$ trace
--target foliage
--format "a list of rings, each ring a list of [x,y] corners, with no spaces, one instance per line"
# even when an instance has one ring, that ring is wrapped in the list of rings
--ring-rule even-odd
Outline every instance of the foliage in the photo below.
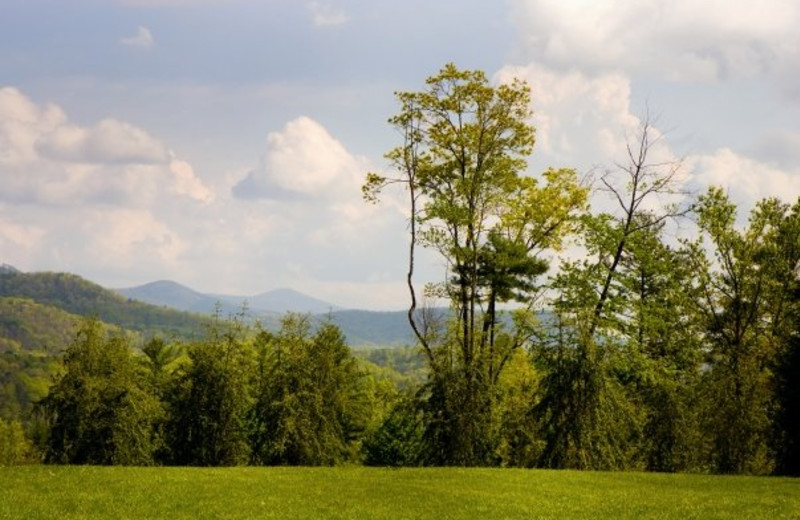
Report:
[[[800,319],[795,318],[796,328],[779,360],[779,364],[777,368],[777,389],[779,400],[776,420],[777,438],[777,452],[776,469],[779,474],[800,476],[800,387],[797,383],[800,378]]]
[[[251,435],[254,462],[264,464],[332,465],[347,460],[352,454],[352,445],[365,429],[370,410],[365,409],[366,397],[360,384],[362,377],[339,329],[331,323],[322,324],[312,335],[309,317],[290,314],[283,319],[280,331],[276,334],[262,332],[257,336],[258,366],[255,386],[256,390],[255,404],[252,411],[253,431]]]
[[[59,354],[69,342],[80,321],[80,317],[60,310],[54,307],[40,304],[28,299],[2,297],[0,301],[0,337],[7,346],[5,352],[24,350],[44,352],[52,354]]]
[[[425,460],[424,425],[419,402],[411,395],[406,395],[396,400],[381,424],[367,435],[363,444],[363,448],[365,456],[364,463],[370,466],[389,466],[396,467],[421,465]]]
[[[0,419],[0,466],[8,466],[34,462],[34,448],[25,433],[21,422],[16,420],[6,421]]]
[[[49,429],[45,458],[49,462],[76,464],[128,464],[143,465],[152,463],[158,441],[154,435],[153,425],[162,413],[160,404],[146,389],[131,353],[129,339],[119,334],[108,335],[98,320],[86,320],[64,354],[64,373],[56,379],[48,394],[40,404]]]
[[[448,63],[436,76],[428,78],[423,91],[397,93],[402,111],[388,121],[403,135],[404,143],[385,154],[400,176],[393,179],[369,173],[363,189],[366,200],[374,201],[385,186],[400,182],[409,193],[410,237],[408,282],[411,298],[409,321],[427,356],[430,370],[426,409],[427,437],[433,462],[452,464],[486,464],[492,461],[496,444],[493,420],[496,380],[513,351],[521,346],[523,340],[513,331],[505,332],[498,317],[497,305],[510,301],[529,302],[537,292],[536,278],[547,270],[547,262],[539,256],[546,250],[558,247],[571,228],[574,212],[585,204],[587,191],[579,185],[572,170],[547,170],[541,180],[521,175],[534,143],[534,129],[529,123],[530,88],[520,81],[492,87],[482,71],[463,71]],[[430,324],[418,321],[413,275],[415,247],[419,245],[436,251],[447,265],[448,277],[432,290],[449,300],[455,323],[438,333],[439,341],[430,336]]]
[[[791,276],[799,258],[798,235],[784,233],[786,225],[798,229],[788,207],[771,198],[761,201],[752,212],[746,230],[736,229],[736,209],[720,189],[713,188],[700,198],[695,209],[700,229],[713,248],[714,262],[700,258],[705,264],[699,284],[702,290],[697,302],[706,324],[709,356],[705,384],[715,404],[708,411],[706,428],[714,443],[712,463],[717,471],[733,473],[748,472],[762,473],[772,471],[772,459],[769,448],[771,403],[773,399],[773,376],[770,367],[786,338],[787,316],[791,316],[787,304],[792,286]],[[782,254],[781,238],[789,239],[795,253],[789,258]]]
[[[248,440],[248,416],[252,403],[251,381],[254,364],[253,352],[247,340],[244,327],[239,318],[233,317],[225,321],[218,316],[207,329],[205,338],[188,345],[188,363],[177,369],[166,398],[168,418],[165,428],[169,452],[168,461],[173,464],[205,466],[227,466],[247,463],[250,456],[250,446]],[[159,363],[159,348],[157,344],[150,349],[151,365],[155,368]],[[158,370],[151,372],[157,378]]]
[[[0,417],[9,420],[27,420],[33,412],[34,403],[46,396],[53,379],[58,372],[60,367],[59,359],[54,356],[39,352],[17,351],[0,353]]]
[[[674,418],[683,401],[665,402],[660,395],[669,383],[677,363],[682,375],[696,371],[699,360],[689,334],[681,336],[681,331],[691,331],[685,315],[674,312],[689,305],[683,299],[686,272],[678,267],[683,253],[664,246],[660,237],[666,220],[683,212],[670,206],[659,212],[647,209],[654,199],[673,194],[679,164],[655,162],[649,157],[659,137],[645,118],[636,141],[628,146],[628,162],[600,177],[603,188],[616,206],[615,211],[583,215],[580,237],[587,254],[582,260],[566,261],[552,283],[554,318],[549,329],[540,332],[535,352],[537,362],[544,372],[541,399],[533,411],[539,419],[544,444],[540,463],[547,467],[594,469],[648,468],[673,471],[681,448],[682,425]],[[644,438],[645,432],[656,437]]]

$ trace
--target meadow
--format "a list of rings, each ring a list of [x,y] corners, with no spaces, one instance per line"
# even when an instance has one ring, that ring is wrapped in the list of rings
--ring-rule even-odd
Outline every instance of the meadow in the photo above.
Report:
[[[357,467],[315,468],[278,467],[196,468],[163,468],[60,466],[0,467],[0,519],[122,519],[167,518],[173,520],[203,518],[236,519],[262,518],[291,519],[323,518],[334,519],[548,519],[552,518],[755,519],[800,518],[800,479],[758,477],[502,469],[461,469],[457,468],[393,469]]]

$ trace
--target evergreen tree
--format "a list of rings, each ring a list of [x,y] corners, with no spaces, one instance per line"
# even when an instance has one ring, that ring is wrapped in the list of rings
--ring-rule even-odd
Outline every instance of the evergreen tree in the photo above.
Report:
[[[328,465],[339,463],[354,457],[357,450],[354,446],[363,434],[370,414],[367,398],[360,383],[363,378],[340,330],[330,322],[323,323],[312,333],[309,316],[290,314],[283,318],[280,331],[276,334],[261,332],[255,341],[258,354],[255,403],[251,413],[251,443],[253,447],[252,461],[261,464]]]
[[[57,378],[41,405],[49,431],[45,456],[45,462],[77,464],[121,464],[144,465],[153,463],[153,453],[159,447],[152,426],[163,414],[160,403],[146,389],[131,353],[129,338],[120,334],[109,334],[97,319],[89,319],[83,323],[73,342],[64,353],[64,373]]]
[[[253,351],[245,336],[246,330],[238,316],[223,320],[217,315],[213,324],[209,327],[203,340],[190,344],[188,348],[188,362],[177,371],[167,395],[169,418],[165,426],[169,450],[169,462],[174,464],[204,466],[228,466],[248,463],[250,455],[250,446],[248,440],[248,414],[252,404],[251,385],[253,374]]]

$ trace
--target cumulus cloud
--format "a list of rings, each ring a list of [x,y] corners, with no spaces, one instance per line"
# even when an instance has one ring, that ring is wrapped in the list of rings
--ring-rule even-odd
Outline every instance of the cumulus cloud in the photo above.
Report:
[[[499,71],[494,78],[500,82],[507,82],[514,78],[525,80],[531,87],[534,116],[532,122],[536,128],[536,149],[534,156],[538,167],[573,167],[585,171],[595,166],[612,164],[622,158],[629,138],[634,137],[639,128],[640,120],[631,110],[631,87],[629,79],[619,74],[605,74],[592,77],[577,71],[560,72],[533,63],[523,66],[506,66]]]
[[[692,181],[702,188],[713,185],[723,187],[730,195],[732,200],[749,208],[755,201],[769,197],[778,197],[787,202],[792,202],[800,198],[800,167],[789,169],[779,167],[774,164],[765,163],[738,153],[728,148],[722,148],[711,153],[690,157],[689,161],[693,172]]]
[[[123,45],[145,49],[150,49],[154,47],[155,43],[154,37],[149,29],[139,25],[136,34],[130,36],[121,38],[120,41]]]
[[[144,130],[124,121],[105,119],[88,128],[72,124],[62,109],[52,104],[38,105],[16,88],[1,88],[0,93],[0,175],[3,181],[0,185],[0,200],[15,202],[34,202],[63,205],[95,203],[145,205],[162,195],[175,195],[207,203],[214,195],[194,173],[190,165],[173,157],[164,144]]]
[[[334,198],[344,193],[358,194],[359,185],[366,170],[366,160],[352,154],[320,124],[308,117],[300,117],[287,123],[282,131],[267,134],[267,149],[258,168],[252,171],[233,188],[234,196],[245,199],[265,198],[278,200],[312,198]]]
[[[208,203],[214,201],[214,193],[204,184],[199,179],[194,173],[192,166],[187,162],[174,159],[169,162],[169,168],[174,176],[174,183],[172,187],[175,194],[188,197],[192,199]]]
[[[349,21],[349,16],[342,10],[336,8],[332,5],[316,1],[312,1],[306,5],[311,15],[312,21],[313,24],[318,27],[333,26],[341,25]]]
[[[105,119],[89,129],[67,124],[59,125],[51,131],[42,135],[35,143],[37,151],[44,157],[55,160],[84,163],[153,164],[162,163],[168,159],[168,153],[164,145],[145,131],[130,124],[112,119]]]
[[[797,62],[800,36],[796,28],[800,20],[800,4],[792,0],[768,0],[758,3],[741,0],[702,2],[691,0],[645,0],[633,3],[605,0],[588,2],[584,0],[515,0],[512,5],[515,20],[522,36],[520,51],[524,59],[533,59],[560,69],[576,67],[595,72],[614,70],[642,71],[668,79],[704,81],[776,73]]]
[[[794,28],[800,19],[800,5],[790,1],[769,0],[765,6],[741,2],[705,2],[648,0],[632,4],[609,1],[590,2],[576,1],[520,0],[513,2],[514,19],[521,30],[521,65],[503,67],[496,75],[496,81],[506,81],[516,76],[531,84],[537,142],[533,163],[540,168],[549,165],[575,167],[582,171],[611,166],[624,159],[625,145],[637,132],[642,114],[631,106],[633,78],[643,74],[662,79],[688,81],[719,81],[754,77],[787,85],[800,80],[793,71],[791,81],[784,77],[800,56],[800,35]],[[797,148],[800,138],[794,131],[773,130],[752,144],[748,153],[717,145],[706,150],[697,150],[684,160],[684,182],[698,192],[713,184],[728,189],[736,201],[748,207],[760,198],[777,195],[789,200],[797,196],[800,183],[800,163]],[[661,138],[652,154],[653,162],[673,162],[679,159],[667,136],[662,135],[656,121],[655,133]]]

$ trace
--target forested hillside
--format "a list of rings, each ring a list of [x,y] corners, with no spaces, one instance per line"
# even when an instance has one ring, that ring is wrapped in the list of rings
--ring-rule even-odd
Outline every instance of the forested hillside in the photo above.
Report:
[[[24,298],[80,316],[97,316],[101,321],[134,331],[150,334],[174,335],[180,337],[190,337],[197,334],[207,320],[201,316],[154,306],[128,299],[73,274],[63,273],[30,273],[9,272],[0,274],[0,297],[11,297]]]
[[[52,354],[60,353],[71,342],[81,317],[66,312],[52,306],[44,305],[28,299],[12,297],[1,297],[0,302],[0,351],[37,351]]]

